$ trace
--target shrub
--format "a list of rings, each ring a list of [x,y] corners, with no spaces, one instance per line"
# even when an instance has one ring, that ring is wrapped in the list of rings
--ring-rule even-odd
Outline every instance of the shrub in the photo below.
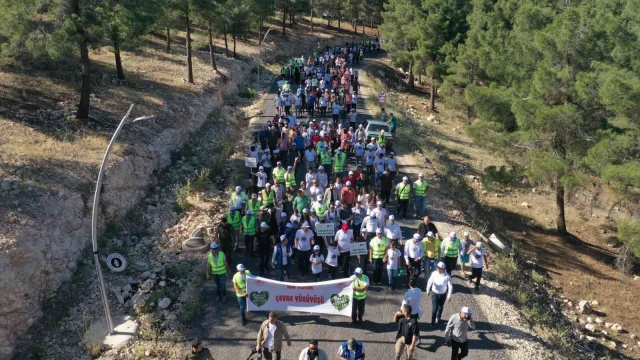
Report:
[[[522,170],[518,168],[514,168],[507,170],[505,166],[501,166],[498,168],[495,166],[489,166],[484,169],[484,173],[481,177],[481,182],[484,188],[491,191],[495,191],[502,187],[515,185],[523,177]]]
[[[510,254],[508,255],[498,254],[494,254],[495,258],[493,262],[493,272],[498,280],[510,286],[514,286],[518,284],[519,278],[519,273],[521,270],[514,256]]]
[[[256,91],[252,87],[248,86],[243,91],[239,92],[239,96],[246,99],[251,99],[255,97],[256,95]]]
[[[531,273],[531,277],[534,282],[539,285],[541,285],[545,283],[546,281],[546,277],[542,274],[534,270]]]
[[[211,173],[211,169],[205,168],[195,172],[195,176],[191,183],[191,190],[197,192],[206,190],[209,184]]]
[[[176,198],[175,207],[176,211],[180,213],[186,211],[189,207],[188,197],[190,196],[193,191],[192,187],[191,180],[188,180],[187,183],[182,186],[176,186],[173,191]]]

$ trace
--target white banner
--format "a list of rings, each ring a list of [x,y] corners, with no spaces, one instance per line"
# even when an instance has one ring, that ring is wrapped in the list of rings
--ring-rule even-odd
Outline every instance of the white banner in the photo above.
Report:
[[[247,277],[247,299],[248,311],[292,311],[351,316],[353,292],[353,280],[349,278],[313,283],[289,283],[258,277]]]

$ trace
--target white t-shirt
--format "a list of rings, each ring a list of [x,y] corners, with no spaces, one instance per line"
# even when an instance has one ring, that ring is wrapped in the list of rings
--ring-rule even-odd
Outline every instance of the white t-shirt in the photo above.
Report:
[[[274,346],[275,340],[275,333],[277,326],[274,324],[269,323],[268,326],[268,334],[266,343],[266,347],[270,350],[272,350],[276,347]]]
[[[387,158],[386,161],[387,169],[388,167],[389,171],[396,171],[396,168],[397,162],[396,158]]]
[[[338,258],[340,254],[340,250],[337,248],[329,247],[328,250],[327,257],[325,261],[326,264],[333,267],[337,267],[338,265]]]
[[[296,237],[298,241],[298,249],[301,251],[306,251],[311,250],[311,240],[314,236],[312,231],[310,229],[305,232],[303,229],[299,229],[296,233]]]
[[[364,156],[364,145],[359,143],[356,143],[354,146],[355,152],[355,156],[359,157]]]
[[[378,172],[380,173],[384,172],[386,162],[384,158],[377,157],[374,161],[374,165],[377,173]]]
[[[313,274],[317,274],[322,272],[322,264],[325,260],[324,256],[321,254],[317,256],[316,257],[313,253],[310,257],[309,261],[311,262],[311,269]]]
[[[366,161],[366,165],[369,166],[373,165],[374,161],[375,155],[374,151],[368,150],[365,154]]]
[[[398,268],[399,258],[401,257],[401,253],[397,248],[395,249],[388,249],[387,252],[387,258],[388,256],[387,265],[386,269],[390,269],[397,270]]]
[[[408,290],[404,295],[402,305],[408,304],[407,305],[411,306],[412,310],[412,315],[419,314],[417,315],[422,316],[422,311],[420,308],[421,293],[422,293],[421,289],[417,288],[413,288]]]
[[[483,256],[486,256],[486,250],[483,248],[479,250],[476,248],[474,251],[469,254],[471,262],[472,268],[483,268]]]
[[[340,230],[336,232],[336,236],[335,238],[338,242],[339,247],[341,252],[346,252],[350,251],[351,245],[350,245],[353,240],[353,232],[350,228],[346,233],[341,229]]]
[[[255,175],[257,176],[257,186],[262,188],[266,186],[267,177],[267,173],[265,172],[259,172]]]

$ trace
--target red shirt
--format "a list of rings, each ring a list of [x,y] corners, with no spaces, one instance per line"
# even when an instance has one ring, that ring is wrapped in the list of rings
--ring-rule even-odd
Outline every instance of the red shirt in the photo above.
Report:
[[[315,147],[320,140],[322,138],[318,135],[316,134],[314,135],[313,135],[311,139],[312,143],[313,146]]]

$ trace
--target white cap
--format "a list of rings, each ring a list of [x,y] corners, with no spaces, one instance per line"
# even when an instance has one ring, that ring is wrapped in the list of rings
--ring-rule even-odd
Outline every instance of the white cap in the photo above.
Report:
[[[286,239],[287,238],[286,235],[281,235],[280,238],[281,241]]]
[[[468,316],[471,316],[471,313],[469,308],[467,307],[463,307],[461,310],[461,312]]]
[[[377,205],[383,205],[383,202],[381,201],[377,201]]]
[[[350,181],[347,181],[346,184],[346,186],[351,186],[352,185]]]
[[[319,245],[315,245],[313,248],[313,251],[320,251],[320,247]]]
[[[271,184],[267,182],[265,185],[266,186],[271,186]]]
[[[385,131],[383,130],[381,130],[381,133],[385,133]]]
[[[281,215],[282,218],[284,218],[288,215],[284,212],[282,212]]]
[[[362,268],[359,267],[354,270],[354,274],[358,274],[359,275],[363,274],[363,272]]]
[[[337,150],[338,152],[342,152],[342,148],[338,148]]]
[[[395,220],[395,216],[394,215],[390,215],[389,218],[389,220]]]
[[[324,166],[320,165],[318,168],[318,170],[324,170]]]
[[[390,152],[389,155],[395,155],[395,153],[394,152]]]
[[[302,225],[303,228],[308,228],[310,227],[308,222],[304,222]]]
[[[338,207],[336,206],[340,206],[341,202],[338,200],[335,201],[335,206]]]
[[[419,176],[420,177],[424,177],[424,174],[423,173],[419,173],[418,177]]]
[[[236,267],[237,270],[240,271],[244,271],[246,269],[244,265],[242,264],[238,264]]]
[[[281,161],[277,161],[277,165],[282,165],[282,162]],[[274,153],[277,151],[279,150],[274,150]]]
[[[347,174],[352,175],[355,173],[353,171],[348,171],[350,172]]]
[[[381,230],[383,229],[377,228],[376,230],[376,234],[382,234],[383,231]]]
[[[253,211],[251,210],[247,210],[246,214],[248,215],[252,215],[253,213]]]
[[[421,236],[417,233],[416,232],[413,236],[413,239],[418,240],[422,239],[421,238]]]
[[[219,246],[216,242],[212,242],[214,243],[211,243],[210,248],[215,250],[216,249],[220,248],[219,247]]]
[[[292,170],[294,168],[292,166],[288,166],[288,170]]]
[[[466,231],[462,234],[466,237],[469,237],[470,235],[471,234],[467,231]]]
[[[477,247],[475,248],[482,249],[483,247],[483,243],[481,241],[477,241],[475,245]]]
[[[404,176],[403,179],[403,181],[408,181],[409,180],[407,176]]]
[[[318,195],[317,197],[317,201],[322,201],[323,200],[323,196],[322,195]]]
[[[260,165],[259,170],[264,170],[264,168],[265,167],[261,166]],[[262,155],[264,156],[262,156],[263,160],[266,160],[266,156]]]
[[[455,238],[456,236],[456,235],[455,231],[453,231],[449,234],[450,238]]]
[[[434,236],[433,232],[429,231],[430,232],[427,232],[426,236],[429,237],[434,237]]]
[[[445,269],[446,267],[445,263],[443,262],[438,262],[437,267],[441,269]]]
[[[276,148],[275,151],[274,149],[272,153],[274,154],[278,154],[279,152],[278,148],[277,150]]]
[[[308,209],[306,208],[304,209],[303,209],[302,213],[308,213]]]
[[[235,190],[237,191],[241,191],[241,186],[236,186]]]
[[[263,222],[260,224],[261,228],[267,228],[269,227],[267,223],[265,222]]]

